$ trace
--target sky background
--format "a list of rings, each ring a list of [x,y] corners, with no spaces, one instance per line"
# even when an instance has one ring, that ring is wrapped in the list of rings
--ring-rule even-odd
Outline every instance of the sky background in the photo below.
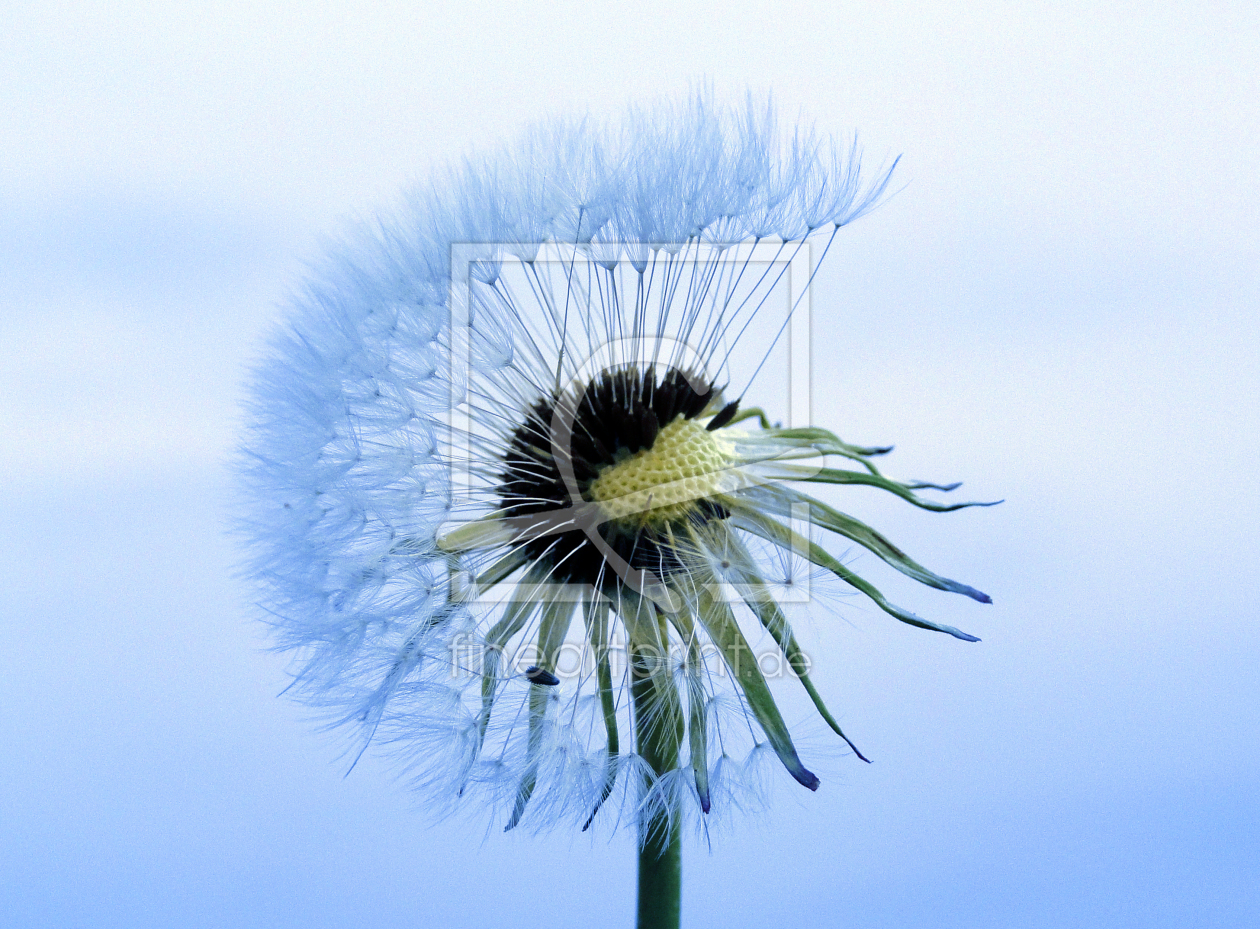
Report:
[[[965,482],[972,498],[1006,498],[1001,507],[937,516],[858,492],[850,507],[931,567],[992,593],[993,607],[890,581],[893,600],[983,637],[975,646],[904,627],[854,599],[822,630],[815,679],[872,764],[823,756],[817,795],[781,782],[769,815],[735,822],[685,851],[684,926],[773,925],[863,927],[1208,927],[1260,922],[1260,572],[1256,571],[1260,442],[1260,9],[1253,3],[847,3],[419,4],[16,3],[0,12],[0,467],[0,922],[26,927],[632,926],[634,867],[632,836],[490,835],[462,820],[434,826],[386,763],[367,759],[346,779],[336,743],[278,694],[287,680],[233,571],[239,556],[226,529],[242,383],[305,269],[352,221],[372,216],[440,164],[551,114],[604,113],[708,79],[720,96],[773,90],[786,123],[802,115],[830,133],[858,130],[873,158],[901,152],[900,194],[841,234],[815,284],[815,420],[857,443],[895,442],[894,474]]]

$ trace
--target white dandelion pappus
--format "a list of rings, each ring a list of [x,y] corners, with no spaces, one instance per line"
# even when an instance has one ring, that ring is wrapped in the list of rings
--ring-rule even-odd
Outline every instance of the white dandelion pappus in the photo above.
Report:
[[[726,389],[757,377],[726,364],[732,343],[754,336],[771,346],[788,322],[759,313],[784,285],[785,264],[816,238],[828,248],[838,229],[871,209],[886,190],[892,167],[861,179],[857,149],[801,132],[782,140],[769,106],[724,110],[700,96],[686,106],[631,113],[622,127],[583,121],[538,127],[514,148],[468,161],[413,198],[409,208],[331,262],[300,298],[255,382],[243,468],[256,579],[279,646],[295,660],[294,694],[355,733],[354,757],[372,742],[397,750],[421,789],[443,810],[480,795],[501,812],[507,826],[603,822],[674,823],[680,813],[713,814],[750,802],[740,772],[771,752],[796,781],[813,790],[819,782],[803,763],[749,641],[765,636],[834,733],[848,741],[813,686],[764,555],[783,550],[835,575],[902,622],[973,638],[900,609],[811,538],[808,524],[856,543],[918,582],[988,602],[987,595],[925,569],[871,528],[790,486],[802,482],[875,486],[931,511],[960,509],[918,495],[956,487],[892,480],[871,461],[889,449],[853,446],[817,426],[779,428]]]

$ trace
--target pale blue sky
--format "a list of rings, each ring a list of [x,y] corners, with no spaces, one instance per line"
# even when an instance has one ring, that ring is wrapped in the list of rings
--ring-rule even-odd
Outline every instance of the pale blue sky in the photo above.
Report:
[[[829,132],[859,131],[871,154],[902,153],[900,194],[840,235],[815,288],[814,313],[829,349],[817,362],[814,418],[856,442],[896,442],[895,474],[964,481],[973,497],[1006,497],[1002,507],[935,517],[862,495],[852,507],[931,567],[990,591],[994,607],[889,583],[909,607],[982,636],[975,646],[901,627],[853,600],[820,636],[819,676],[844,725],[875,763],[824,757],[817,795],[781,786],[770,815],[732,825],[686,851],[685,926],[798,925],[874,927],[1205,927],[1260,922],[1260,643],[1255,528],[1260,522],[1260,237],[1260,13],[1253,4],[554,4],[479,3],[475,9],[295,4],[147,4],[11,3],[0,16],[0,549],[0,746],[0,922],[31,927],[631,926],[634,862],[630,837],[487,835],[461,821],[432,826],[386,764],[368,759],[344,780],[336,744],[277,694],[286,680],[232,574],[237,555],[226,532],[230,455],[246,371],[306,265],[353,220],[385,207],[433,166],[549,114],[602,113],[709,78],[720,94],[773,89],[786,121],[801,111]]]

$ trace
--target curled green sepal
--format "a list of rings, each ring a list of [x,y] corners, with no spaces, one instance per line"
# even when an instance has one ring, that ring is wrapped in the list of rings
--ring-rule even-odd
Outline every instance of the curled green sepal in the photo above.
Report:
[[[965,508],[994,506],[1004,501],[970,501],[955,503],[938,503],[921,497],[914,493],[915,490],[930,489],[947,492],[962,486],[958,483],[943,485],[920,481],[897,481],[875,471],[860,472],[843,469],[821,468],[803,468],[779,464],[769,476],[818,483],[873,486],[890,492],[922,509],[934,512],[951,512]],[[768,469],[761,467],[758,472]]]
[[[706,701],[702,675],[702,659],[699,640],[689,611],[681,610],[667,617],[688,649],[684,677],[687,692],[689,753],[694,782],[703,813],[708,814],[711,808],[711,796],[708,782]]]
[[[818,778],[803,766],[793,745],[789,731],[771,694],[753,653],[738,626],[729,604],[717,598],[706,584],[698,589],[699,619],[720,652],[733,677],[741,688],[753,714],[765,732],[771,746],[794,779],[810,790],[816,790],[820,784]]]
[[[482,710],[479,718],[478,741],[478,752],[483,744],[499,682],[499,662],[508,643],[523,627],[538,605],[537,595],[541,585],[547,582],[548,574],[542,567],[535,565],[526,574],[510,599],[502,617],[487,633],[482,652]]]
[[[733,533],[728,533],[724,543],[732,553],[738,555],[738,562],[732,559],[732,566],[740,577],[738,588],[747,604],[757,616],[761,624],[775,640],[796,677],[800,680],[816,709],[834,732],[841,737],[859,759],[870,764],[870,759],[865,756],[845,733],[829,711],[807,672],[808,661],[795,638],[789,622],[763,580],[754,570],[752,557]]]
[[[729,421],[727,425],[734,425],[751,418],[757,418],[760,426],[763,430],[768,430],[772,428],[771,424],[762,408],[758,407],[744,407],[737,412]]]
[[[438,537],[436,544],[439,550],[449,553],[456,553],[478,549],[492,548],[510,543],[515,539],[517,532],[499,511],[489,516],[466,523]]]
[[[597,684],[607,736],[608,765],[600,795],[581,830],[587,831],[596,815],[613,790],[619,771],[619,735],[616,714],[616,706],[612,686],[608,644],[610,608],[607,600],[596,595],[586,604],[585,618],[589,642],[596,661]]]
[[[764,437],[776,440],[787,440],[793,444],[811,447],[823,454],[833,454],[842,456],[858,462],[874,474],[880,474],[875,466],[869,462],[868,458],[887,454],[893,450],[893,446],[871,447],[856,446],[844,442],[828,430],[817,427],[804,427],[802,428],[768,430],[764,433]]]
[[[736,526],[768,540],[783,548],[798,552],[815,564],[829,571],[864,594],[885,612],[897,619],[908,624],[948,634],[959,639],[971,642],[980,641],[978,637],[968,634],[950,626],[929,621],[889,602],[877,588],[847,568],[822,547],[800,535],[781,523],[746,508],[741,508],[731,517]]]
[[[706,708],[705,695],[701,675],[701,658],[697,641],[693,638],[688,650],[687,687],[689,716],[688,727],[690,760],[697,792],[703,813],[708,814],[711,808],[711,798],[708,780]]]
[[[841,535],[862,546],[905,575],[928,586],[945,591],[964,595],[982,603],[992,603],[990,596],[970,586],[938,575],[916,562],[880,533],[859,520],[847,515],[816,499],[791,488],[777,487],[764,492],[781,499],[780,512],[789,513],[793,504],[800,504],[808,509],[808,518],[814,524]]]
[[[527,769],[519,785],[514,809],[504,831],[510,831],[518,825],[536,784],[539,748],[544,737],[544,726],[549,705],[556,696],[552,686],[533,684],[529,692],[529,729],[527,743]],[[556,657],[568,631],[575,605],[572,601],[557,599],[544,603],[538,638],[538,668],[550,672],[555,671]]]
[[[527,549],[523,546],[511,551],[477,575],[475,580],[476,592],[480,592],[490,589],[508,578],[511,574],[530,561],[532,557]]]

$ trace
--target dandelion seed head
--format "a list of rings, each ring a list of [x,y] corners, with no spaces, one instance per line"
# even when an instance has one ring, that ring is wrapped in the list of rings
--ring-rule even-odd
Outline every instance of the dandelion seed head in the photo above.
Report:
[[[573,121],[542,124],[497,151],[470,156],[409,196],[404,207],[336,251],[295,299],[256,376],[249,402],[250,428],[240,457],[249,566],[278,649],[291,656],[295,694],[349,739],[349,764],[374,745],[394,754],[435,813],[468,806],[490,808],[507,828],[634,824],[714,817],[752,806],[775,766],[815,790],[754,649],[768,651],[834,734],[847,741],[807,674],[826,662],[805,660],[787,615],[796,579],[823,570],[901,621],[969,638],[893,605],[814,538],[823,531],[864,547],[915,581],[982,599],[977,590],[931,573],[866,525],[797,489],[811,482],[873,485],[926,509],[951,509],[919,493],[949,488],[889,479],[874,462],[887,448],[851,446],[820,426],[773,427],[747,396],[730,397],[732,345],[745,338],[772,347],[787,320],[767,317],[791,261],[876,205],[893,169],[862,172],[859,149],[802,130],[782,135],[768,103],[723,108],[702,92],[685,103],[634,109],[620,122]]]

